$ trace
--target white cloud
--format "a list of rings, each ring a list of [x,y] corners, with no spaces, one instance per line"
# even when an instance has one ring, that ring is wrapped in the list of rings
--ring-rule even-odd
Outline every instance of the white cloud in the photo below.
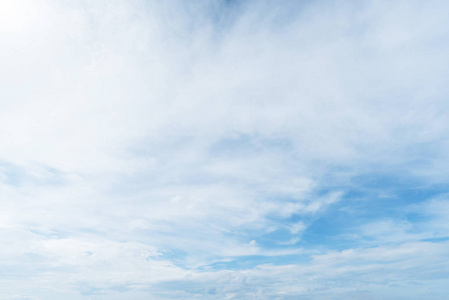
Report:
[[[248,287],[248,298],[269,295],[304,295],[329,284],[344,295],[352,289],[334,277],[338,273],[349,281],[367,270],[382,273],[382,266],[370,260],[385,259],[397,283],[404,277],[393,269],[419,271],[419,264],[436,261],[420,252],[427,246],[442,260],[445,244],[411,243],[417,239],[446,235],[446,226],[437,233],[438,224],[443,224],[446,199],[427,203],[425,207],[432,221],[418,225],[391,217],[364,223],[358,237],[372,237],[377,244],[396,242],[395,248],[358,249],[317,255],[312,263],[285,266],[265,265],[242,271],[198,271],[217,262],[231,262],[241,256],[289,256],[304,252],[297,246],[310,224],[345,199],[348,191],[365,189],[351,179],[365,174],[380,173],[411,178],[428,185],[446,182],[448,123],[447,84],[446,2],[389,1],[307,3],[251,1],[232,4],[218,1],[182,2],[130,1],[60,2],[40,0],[0,4],[8,16],[0,21],[0,105],[0,221],[1,261],[18,279],[5,297],[16,298],[28,275],[41,284],[51,284],[54,294],[77,298],[78,283],[88,282],[107,296],[113,284],[125,285],[137,294],[152,284],[166,280],[184,280],[189,275],[193,290],[199,281],[198,291],[181,291],[180,298],[208,292],[203,286],[219,279],[217,290],[237,299],[240,292]],[[52,298],[33,285],[23,298]],[[381,291],[386,283],[377,277],[379,285],[363,281],[362,289]],[[281,230],[290,235],[266,245],[263,239]],[[410,255],[410,265],[403,261],[392,263],[402,255]],[[339,260],[349,267],[335,266]],[[263,289],[268,280],[275,283]],[[331,297],[324,292],[316,297]]]

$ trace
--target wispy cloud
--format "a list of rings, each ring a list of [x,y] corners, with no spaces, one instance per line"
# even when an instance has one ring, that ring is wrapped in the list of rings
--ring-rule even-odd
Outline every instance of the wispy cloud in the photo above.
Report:
[[[443,1],[340,1],[201,1],[33,1],[5,1],[0,4],[0,212],[0,280],[4,287],[0,299],[146,299],[150,298],[261,299],[443,299],[447,279],[447,205],[448,129],[447,80],[449,73],[447,3]]]

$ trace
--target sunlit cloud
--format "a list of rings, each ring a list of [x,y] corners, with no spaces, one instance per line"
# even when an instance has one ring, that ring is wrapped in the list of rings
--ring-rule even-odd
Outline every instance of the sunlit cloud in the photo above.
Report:
[[[447,79],[449,74],[447,2],[441,1],[294,2],[244,1],[40,1],[3,1],[0,5],[0,235],[1,299],[443,299],[447,284],[448,198],[448,166],[449,115]]]

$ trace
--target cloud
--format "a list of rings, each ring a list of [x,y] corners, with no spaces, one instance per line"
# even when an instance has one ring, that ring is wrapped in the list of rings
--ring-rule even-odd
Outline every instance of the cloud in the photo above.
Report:
[[[319,2],[217,1],[184,2],[130,1],[63,2],[26,0],[0,6],[9,13],[0,22],[0,79],[3,84],[0,93],[0,227],[2,280],[9,288],[2,292],[7,299],[73,299],[154,298],[267,298],[326,299],[334,297],[400,299],[425,295],[425,285],[436,289],[427,299],[442,299],[442,287],[445,283],[444,267],[435,262],[445,260],[447,230],[444,221],[446,216],[448,111],[446,79],[448,75],[446,1],[417,1]]]

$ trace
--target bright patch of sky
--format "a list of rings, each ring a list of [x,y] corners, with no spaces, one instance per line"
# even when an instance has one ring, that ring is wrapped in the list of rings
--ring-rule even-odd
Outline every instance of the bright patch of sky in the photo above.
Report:
[[[0,7],[0,299],[383,299],[446,299],[449,282],[449,79],[449,1],[418,1],[258,1],[254,0],[144,1],[91,1],[3,0]]]

